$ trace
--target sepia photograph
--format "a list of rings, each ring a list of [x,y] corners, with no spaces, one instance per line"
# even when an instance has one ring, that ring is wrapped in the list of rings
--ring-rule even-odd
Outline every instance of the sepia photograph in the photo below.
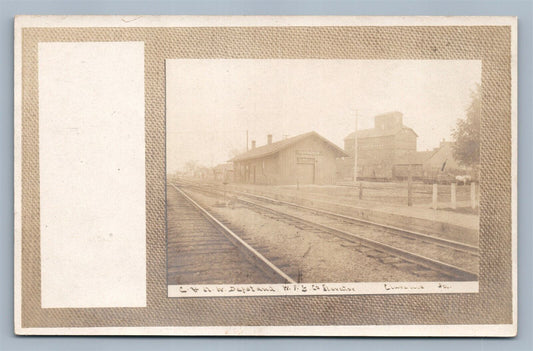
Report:
[[[166,60],[167,241],[167,262],[169,295],[186,295],[184,285],[404,282],[477,282],[479,266],[479,178],[481,62],[477,60],[424,61],[419,60]],[[335,284],[329,287],[343,293],[369,293],[363,285]],[[409,291],[424,286],[389,284],[382,287]],[[449,289],[476,292],[477,285],[450,285]],[[321,294],[329,286],[308,287]]]
[[[517,18],[509,17],[223,16],[18,16],[14,22],[14,330],[17,335],[237,335],[266,336],[516,336],[517,330]]]

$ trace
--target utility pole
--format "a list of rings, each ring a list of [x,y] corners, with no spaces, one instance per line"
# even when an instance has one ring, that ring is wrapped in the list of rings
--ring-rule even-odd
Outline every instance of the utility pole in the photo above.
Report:
[[[355,114],[355,123],[354,144],[354,167],[353,171],[354,179],[354,184],[357,185],[358,165],[358,116],[358,112],[356,109]]]
[[[358,196],[359,200],[361,200],[363,196],[363,184],[358,182],[357,180],[358,174],[358,112],[356,109],[355,114],[355,124],[354,145],[354,171],[353,169],[354,177],[354,185],[356,188],[359,183],[359,192]]]
[[[412,198],[412,156],[411,158],[412,152],[410,151],[408,151],[408,185],[407,183],[408,191],[408,206],[412,206],[413,203]]]
[[[248,148],[249,143],[248,138],[248,130],[246,130],[246,151],[250,150]]]

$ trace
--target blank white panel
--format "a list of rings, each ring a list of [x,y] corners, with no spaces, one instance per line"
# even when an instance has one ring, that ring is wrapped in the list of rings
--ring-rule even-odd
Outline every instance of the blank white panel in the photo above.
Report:
[[[144,42],[78,42],[74,43],[39,43],[39,139],[41,255],[41,300],[43,308],[80,307],[145,307],[146,301],[145,145],[144,114]]]

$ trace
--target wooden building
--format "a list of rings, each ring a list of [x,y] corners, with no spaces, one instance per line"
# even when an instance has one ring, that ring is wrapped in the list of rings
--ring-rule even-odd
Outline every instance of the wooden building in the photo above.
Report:
[[[401,180],[407,180],[410,172],[412,178],[418,180],[425,178],[424,165],[429,157],[434,154],[434,151],[419,151],[417,152],[412,152],[411,154],[404,157],[400,157],[396,159],[393,168],[392,172],[394,179]]]
[[[215,180],[227,183],[232,182],[233,182],[233,164],[231,163],[222,163],[224,164],[219,164],[213,168],[213,172],[214,178]]]
[[[314,131],[272,143],[272,135],[267,135],[267,145],[255,147],[255,141],[252,141],[252,149],[232,159],[235,182],[255,184],[281,185],[292,184],[336,184],[336,158],[349,156],[340,148]]]
[[[416,156],[417,134],[410,128],[403,125],[403,115],[399,112],[392,112],[375,116],[374,122],[374,128],[357,131],[357,136],[358,178],[363,179],[374,179],[389,180],[395,178],[395,169],[401,170],[406,165],[410,162],[415,162]],[[354,157],[355,143],[355,131],[344,138],[344,151],[351,156],[339,162],[339,167],[342,171],[339,175],[340,178],[353,178]],[[423,161],[419,167],[422,168]]]
[[[442,140],[439,146],[432,151],[430,156],[425,159],[423,166],[425,179],[437,179],[445,175],[452,179],[459,175],[461,176],[468,175],[472,176],[474,180],[477,179],[477,175],[472,168],[461,164],[455,159],[453,150],[454,142]]]
[[[397,161],[393,172],[395,179],[406,179],[408,175],[408,170],[410,165],[411,176],[415,179],[420,179],[428,182],[441,181],[441,180],[454,181],[456,175],[472,175],[472,168],[462,165],[455,159],[453,149],[454,142],[442,140],[439,146],[430,151],[418,151],[412,155],[411,160]]]

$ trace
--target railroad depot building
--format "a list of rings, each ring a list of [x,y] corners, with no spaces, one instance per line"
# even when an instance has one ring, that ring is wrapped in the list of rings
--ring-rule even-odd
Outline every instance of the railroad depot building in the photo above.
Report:
[[[267,135],[267,145],[257,147],[254,140],[250,150],[233,158],[234,181],[240,183],[275,185],[313,184],[335,184],[337,175],[336,159],[349,156],[342,149],[314,131],[272,143],[272,135]]]

